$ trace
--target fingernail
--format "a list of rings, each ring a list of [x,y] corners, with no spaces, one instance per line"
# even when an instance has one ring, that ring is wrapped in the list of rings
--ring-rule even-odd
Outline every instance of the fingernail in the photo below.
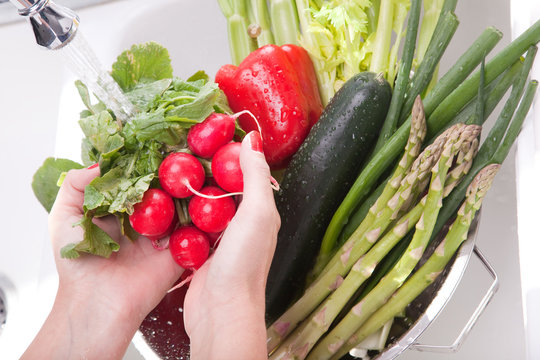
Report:
[[[94,169],[95,168],[100,164],[96,163],[92,165],[87,168],[88,169]]]
[[[252,131],[246,136],[248,136],[248,140],[250,144],[251,149],[256,152],[263,153],[262,139],[261,138],[260,134],[256,131]]]

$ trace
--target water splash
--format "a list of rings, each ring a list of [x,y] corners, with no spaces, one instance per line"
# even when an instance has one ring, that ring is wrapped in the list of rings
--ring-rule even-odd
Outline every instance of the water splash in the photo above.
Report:
[[[73,39],[63,47],[55,51],[60,52],[68,66],[81,81],[113,112],[118,119],[125,123],[134,115],[135,111],[133,104],[129,101],[120,88],[108,72],[104,70],[98,58],[88,43],[82,35],[79,29]]]

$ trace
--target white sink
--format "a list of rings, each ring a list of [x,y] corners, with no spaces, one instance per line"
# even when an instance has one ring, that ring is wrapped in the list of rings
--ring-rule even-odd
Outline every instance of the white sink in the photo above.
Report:
[[[47,215],[33,195],[30,186],[33,173],[47,156],[67,157],[80,162],[80,140],[82,135],[77,125],[78,115],[83,106],[73,85],[74,76],[65,68],[59,53],[42,50],[36,46],[30,26],[24,21],[0,27],[1,38],[6,40],[0,70],[0,117],[3,128],[0,132],[0,158],[5,166],[1,182],[0,193],[5,205],[0,211],[1,224],[4,228],[3,239],[0,243],[0,288],[6,281],[13,285],[9,292],[8,317],[4,331],[0,335],[0,359],[15,359],[19,357],[38,331],[52,305],[57,285],[57,277],[47,233]],[[203,68],[212,78],[220,65],[230,62],[227,41],[226,25],[216,1],[208,0],[152,1],[133,0],[112,2],[78,11],[81,21],[80,30],[108,70],[118,54],[133,44],[153,40],[169,48],[175,75],[185,78]],[[125,358],[140,358],[132,349]]]
[[[19,357],[40,327],[53,303],[57,280],[48,237],[46,214],[34,198],[30,187],[31,177],[45,157],[52,155],[79,160],[80,132],[76,122],[82,105],[72,84],[74,79],[55,54],[37,49],[28,24],[21,22],[0,28],[0,35],[6,42],[0,68],[0,158],[3,168],[0,190],[4,205],[0,210],[0,217],[4,230],[0,250],[0,281],[4,275],[13,285],[5,330],[0,336],[0,359],[13,359]],[[120,51],[138,42],[157,41],[169,49],[176,76],[186,77],[202,68],[213,76],[220,65],[230,62],[227,41],[226,25],[215,0],[132,0],[113,2],[79,11],[82,32],[108,69]],[[410,352],[403,354],[402,359],[490,359],[525,358],[524,326],[522,315],[516,217],[516,195],[514,157],[512,153],[498,176],[484,206],[477,242],[500,276],[501,287],[461,350],[454,356]],[[442,73],[487,25],[494,25],[506,34],[496,50],[510,42],[509,0],[461,0],[457,10],[461,25],[443,60]],[[478,262],[473,261],[452,301],[439,318],[420,340],[427,343],[448,343],[452,341],[489,285],[489,279]],[[124,358],[134,360],[142,357],[131,348]]]

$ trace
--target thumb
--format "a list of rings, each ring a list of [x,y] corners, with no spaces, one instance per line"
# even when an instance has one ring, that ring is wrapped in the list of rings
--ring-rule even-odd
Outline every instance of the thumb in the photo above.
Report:
[[[276,208],[270,183],[270,170],[263,155],[260,135],[256,132],[251,132],[243,140],[240,153],[240,164],[242,169],[244,182],[243,191],[243,198],[235,215],[225,231],[219,246],[212,259],[212,268],[220,269],[215,278],[223,278],[225,269],[235,276],[242,274],[250,277],[251,283],[264,284],[272,259],[277,238],[277,234],[280,224],[279,215]],[[244,270],[239,274],[238,269]]]
[[[241,145],[240,160],[240,165],[242,170],[244,183],[243,192],[243,198],[242,203],[246,203],[248,207],[253,207],[258,208],[261,202],[268,204],[274,204],[272,189],[270,185],[270,180],[271,176],[269,167],[263,154],[262,141],[260,134],[255,130],[246,135]]]
[[[60,188],[53,206],[51,210],[51,217],[74,215],[82,215],[83,213],[82,207],[84,202],[84,189],[92,180],[100,174],[99,168],[96,166],[91,166],[90,168],[75,170],[70,170],[67,174]]]

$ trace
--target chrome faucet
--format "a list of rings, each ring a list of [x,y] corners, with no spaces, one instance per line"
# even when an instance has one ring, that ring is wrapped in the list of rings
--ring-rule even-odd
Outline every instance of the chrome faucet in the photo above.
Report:
[[[136,109],[107,71],[105,71],[94,52],[78,31],[79,25],[79,17],[73,11],[50,0],[10,0],[18,9],[19,15],[29,18],[36,40],[37,44],[51,50],[60,50],[62,57],[68,66],[75,74],[115,115],[119,122],[126,122],[135,114]]]
[[[18,9],[19,15],[29,18],[36,40],[37,44],[51,50],[58,49],[62,47],[71,41],[77,31],[79,24],[79,17],[72,10],[48,0],[10,0]]]

